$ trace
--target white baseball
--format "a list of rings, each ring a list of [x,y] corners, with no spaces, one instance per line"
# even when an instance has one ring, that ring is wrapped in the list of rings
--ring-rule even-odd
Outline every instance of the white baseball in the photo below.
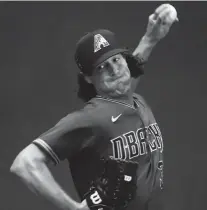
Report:
[[[177,12],[175,8],[174,6],[173,8],[173,6],[169,4],[168,7],[170,10],[170,12],[168,16],[168,21],[170,22],[174,22],[177,18]]]

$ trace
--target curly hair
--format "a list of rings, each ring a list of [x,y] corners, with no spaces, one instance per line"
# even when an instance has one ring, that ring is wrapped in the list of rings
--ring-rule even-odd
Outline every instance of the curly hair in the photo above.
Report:
[[[95,88],[93,84],[89,84],[85,79],[83,73],[79,72],[81,73],[78,73],[77,77],[78,83],[78,94],[77,92],[78,97],[84,101],[84,102],[88,102],[89,101],[97,95]]]
[[[88,102],[89,101],[97,95],[95,88],[93,85],[94,84],[90,84],[85,80],[84,75],[81,71],[77,76],[78,88],[78,94],[77,92],[78,97],[84,101],[84,102]],[[122,53],[122,54],[124,58],[125,58],[132,77],[137,78],[144,73],[143,68],[146,61],[139,57],[135,57],[129,52],[126,52]]]

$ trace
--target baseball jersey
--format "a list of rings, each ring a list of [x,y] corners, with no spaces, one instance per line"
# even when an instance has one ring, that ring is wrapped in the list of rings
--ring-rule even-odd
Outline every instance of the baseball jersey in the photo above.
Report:
[[[33,143],[44,149],[56,164],[62,160],[67,159],[70,167],[73,180],[80,198],[88,191],[91,181],[101,169],[100,158],[104,157],[106,159],[110,158],[128,160],[138,163],[137,178],[137,195],[135,200],[129,205],[129,209],[137,208],[144,209],[144,205],[148,202],[153,192],[162,190],[163,186],[163,142],[161,132],[150,108],[142,97],[137,94],[133,94],[134,106],[120,101],[99,96],[95,97],[86,104],[83,109],[70,113],[62,119],[52,128],[35,139]]]

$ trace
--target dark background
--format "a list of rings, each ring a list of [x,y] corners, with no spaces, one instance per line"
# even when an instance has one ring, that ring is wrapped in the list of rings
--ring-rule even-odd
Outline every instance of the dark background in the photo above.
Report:
[[[73,59],[73,54],[75,50],[75,43],[84,33],[99,28],[108,28],[116,33],[121,43],[131,47],[136,47],[146,28],[148,17],[161,2],[0,2],[0,63],[1,73],[0,90],[1,96],[0,119],[1,131],[0,164],[0,210],[56,210],[57,208],[41,198],[34,196],[16,177],[9,173],[9,168],[16,155],[35,138],[40,134],[52,126],[61,118],[73,110],[82,106],[81,101],[76,96],[77,89],[76,78],[77,68]],[[206,92],[206,76],[207,18],[207,2],[171,2],[177,9],[180,22],[173,25],[169,34],[155,49],[145,69],[146,73],[138,87],[137,91],[144,96],[152,108],[162,131],[165,144],[165,210],[192,210],[206,209],[207,178],[206,129],[206,107],[207,103]],[[56,180],[76,199],[71,179],[68,174],[67,164],[64,162],[52,169]]]

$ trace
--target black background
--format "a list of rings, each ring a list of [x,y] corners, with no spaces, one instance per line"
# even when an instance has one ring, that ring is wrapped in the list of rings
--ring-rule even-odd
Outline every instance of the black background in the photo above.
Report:
[[[0,2],[0,63],[1,73],[0,90],[1,96],[0,119],[1,131],[0,164],[0,210],[53,210],[58,209],[40,197],[35,196],[13,175],[9,173],[9,168],[18,152],[26,146],[40,134],[52,126],[61,118],[73,110],[83,105],[76,95],[77,87],[76,77],[77,69],[73,57],[77,40],[86,32],[99,28],[106,28],[115,32],[121,43],[129,47],[136,47],[146,28],[148,17],[161,2]],[[146,73],[137,89],[139,93],[143,95],[152,108],[162,131],[165,144],[165,210],[185,210],[206,209],[207,178],[206,129],[206,80],[207,14],[207,4],[203,2],[171,2],[177,9],[180,22],[173,25],[169,34],[154,50],[145,69]],[[70,195],[76,198],[71,179],[68,174],[67,164],[64,162],[51,170],[56,179]]]

